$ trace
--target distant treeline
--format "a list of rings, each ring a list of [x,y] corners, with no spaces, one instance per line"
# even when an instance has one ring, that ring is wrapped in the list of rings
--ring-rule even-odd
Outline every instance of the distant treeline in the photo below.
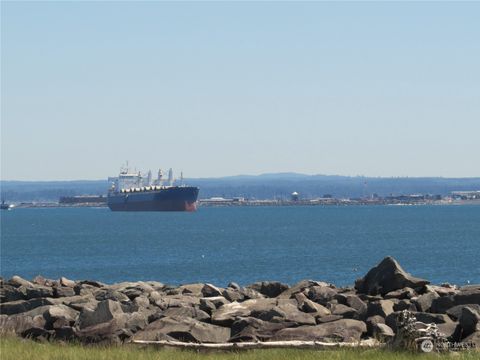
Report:
[[[218,178],[199,178],[185,179],[186,184],[200,187],[200,198],[219,197],[231,198],[236,197],[243,197],[253,199],[287,199],[294,190],[299,193],[301,198],[316,198],[328,195],[339,198],[355,198],[369,196],[375,194],[382,196],[409,194],[417,194],[448,195],[453,191],[459,191],[480,190],[480,178],[439,178],[435,177],[427,178],[383,178],[312,175],[288,174],[268,174],[256,176],[238,176]],[[1,198],[13,202],[48,201],[57,201],[62,196],[89,195],[106,195],[109,183],[105,180],[93,181],[1,181]]]

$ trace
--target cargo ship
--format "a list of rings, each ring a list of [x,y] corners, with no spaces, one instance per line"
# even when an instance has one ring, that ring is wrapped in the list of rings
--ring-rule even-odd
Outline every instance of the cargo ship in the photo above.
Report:
[[[157,179],[153,180],[151,170],[146,177],[139,172],[130,172],[128,166],[121,169],[118,177],[109,178],[110,187],[107,198],[107,205],[113,211],[195,211],[197,199],[199,191],[198,187],[187,186],[183,184],[183,173],[180,179],[180,185],[174,185],[173,170],[169,169],[167,184],[164,184],[163,173],[161,169],[158,172]]]

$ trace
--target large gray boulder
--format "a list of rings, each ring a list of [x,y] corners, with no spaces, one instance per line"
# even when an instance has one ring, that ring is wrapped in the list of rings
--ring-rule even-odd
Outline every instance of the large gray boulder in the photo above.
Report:
[[[449,309],[448,309],[446,313],[454,320],[458,320],[461,316],[464,307],[468,307],[477,312],[480,313],[480,304],[467,304],[465,305],[457,305]]]
[[[185,317],[197,319],[197,320],[207,322],[210,320],[210,315],[204,311],[199,309],[195,307],[187,306],[189,307],[175,307],[169,308],[165,310],[161,313],[161,316],[168,317]]]
[[[251,299],[241,302],[242,303],[234,302],[223,305],[212,313],[212,323],[224,326],[228,326],[232,325],[235,320],[239,317],[248,317],[254,312],[260,313],[269,311],[278,304],[276,299]]]
[[[360,293],[372,295],[380,294],[382,296],[390,292],[408,287],[415,289],[422,287],[430,283],[426,280],[417,278],[404,271],[397,261],[391,257],[386,257],[375,267],[368,272],[364,278],[358,279],[355,283],[355,289]]]
[[[72,326],[75,322],[79,314],[79,312],[65,305],[60,304],[58,305],[49,306],[47,310],[43,314],[44,319],[45,317],[46,323],[46,327],[49,329],[55,329],[66,326]]]
[[[186,342],[209,343],[223,343],[228,341],[230,337],[230,329],[223,327],[202,322],[192,318],[178,317],[164,317],[151,323],[142,330],[138,331],[133,337],[134,340],[149,340],[151,341],[162,340],[167,337]]]
[[[115,321],[120,327],[125,322],[124,313],[120,304],[117,302],[110,300],[106,300],[99,302],[95,310],[92,311],[86,308],[81,311],[77,321],[76,325],[80,330],[96,325],[110,322]]]
[[[14,315],[0,315],[0,334],[14,333],[15,334],[20,335],[26,331],[33,328],[43,328],[45,325],[45,321],[42,315],[38,315],[33,317],[28,315],[22,314],[18,314]]]
[[[127,326],[128,315],[124,313],[119,303],[111,300],[105,300],[98,303],[97,307],[94,311],[84,308],[81,312],[75,324],[75,332],[79,339],[84,342],[101,343],[120,343],[133,334],[127,330]]]
[[[307,293],[307,297],[311,300],[325,306],[330,302],[335,299],[338,293],[337,289],[331,287],[325,284],[319,285],[312,286],[308,289]]]
[[[35,298],[37,299],[25,300],[19,300],[0,304],[0,314],[9,315],[17,314],[25,312],[41,306],[50,305],[54,305],[62,302],[57,299],[47,298]]]
[[[284,328],[296,326],[296,323],[292,323],[284,322],[274,323],[251,317],[239,318],[233,324],[231,328],[231,335],[230,342],[244,342],[248,341],[252,342],[263,341],[267,341],[273,337],[276,332]]]
[[[314,326],[302,326],[295,328],[287,328],[279,331],[270,339],[273,341],[302,340],[307,341],[342,342],[358,342],[363,334],[367,331],[365,322],[349,319],[343,319]]]
[[[439,298],[439,295],[435,292],[430,292],[417,297],[412,299],[412,303],[416,306],[417,310],[421,312],[429,312],[431,308],[432,304],[433,301],[437,298]]]

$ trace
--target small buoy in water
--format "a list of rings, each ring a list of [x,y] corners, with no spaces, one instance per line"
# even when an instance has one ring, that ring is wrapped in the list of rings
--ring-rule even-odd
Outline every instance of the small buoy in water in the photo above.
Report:
[[[205,255],[202,254],[201,257],[204,258],[205,258]]]
[[[357,268],[353,268],[353,271],[356,272],[359,270]]]

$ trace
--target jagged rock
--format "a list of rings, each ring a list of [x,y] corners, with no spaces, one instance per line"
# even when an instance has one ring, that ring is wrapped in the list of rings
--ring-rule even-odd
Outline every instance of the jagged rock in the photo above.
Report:
[[[91,311],[95,310],[98,304],[98,301],[94,298],[92,294],[88,294],[90,295],[76,295],[71,297],[61,298],[63,304],[68,306],[74,309],[74,310],[81,311],[84,309],[93,310]]]
[[[368,303],[367,310],[367,317],[370,317],[376,315],[383,316],[381,317],[385,318],[390,314],[394,312],[393,308],[394,304],[392,300],[381,300],[377,301]]]
[[[480,312],[468,306],[464,306],[462,309],[461,315],[459,319],[459,322],[462,329],[462,337],[467,337],[475,332],[480,331]]]
[[[60,285],[64,287],[67,287],[74,288],[76,284],[75,281],[70,280],[64,277],[61,277],[60,280]]]
[[[48,305],[54,305],[58,303],[57,299],[47,298],[37,298],[29,300],[19,300],[11,302],[5,303],[0,304],[0,314],[9,315],[17,314],[25,312],[33,309],[37,307]]]
[[[402,299],[404,300],[399,300],[398,302],[394,303],[393,308],[394,312],[406,310],[411,311],[417,311],[417,307],[413,304],[412,304],[410,300]]]
[[[358,320],[362,320],[366,318],[367,310],[367,304],[356,295],[348,295],[346,299],[346,305],[356,310],[358,315]]]
[[[231,288],[231,289],[240,291],[241,290],[241,286],[238,283],[234,282],[230,282],[227,286],[227,288]]]
[[[439,295],[435,292],[430,292],[413,299],[412,298],[412,302],[416,307],[418,312],[429,312],[431,308],[432,304],[433,301],[437,298],[439,298]]]
[[[145,327],[145,329],[138,331],[133,337],[134,340],[153,340],[153,341],[162,339],[166,336],[173,338],[179,341],[205,343],[223,343],[228,341],[230,337],[230,329],[223,327],[202,322],[192,318],[177,317],[173,318],[169,317],[165,317],[151,323]]]
[[[79,281],[76,286],[79,285],[87,285],[92,287],[99,288],[106,287],[107,285],[103,283],[97,281],[87,280],[81,280],[83,281]]]
[[[446,313],[448,309],[449,309],[455,306],[455,302],[452,294],[449,296],[445,296],[433,299],[430,310],[433,313]]]
[[[75,321],[78,316],[79,312],[65,305],[59,304],[61,305],[57,305],[49,306],[47,310],[43,313],[43,317],[44,317],[46,321],[46,325],[47,329],[53,329],[58,328],[64,326],[69,326],[73,325]]]
[[[473,285],[471,286],[466,286],[461,288],[453,295],[449,295],[436,298],[432,301],[431,309],[430,311],[434,313],[446,313],[449,309],[459,305],[480,304],[480,285]]]
[[[108,287],[111,290],[117,291],[122,293],[127,296],[130,300],[134,300],[136,298],[140,296],[144,296],[146,297],[156,289],[153,286],[145,282],[140,281],[138,282],[124,282],[115,284]]]
[[[385,320],[382,316],[378,315],[373,315],[375,316],[368,317],[365,322],[367,327],[367,335],[369,336],[373,336],[374,334],[374,328],[375,330],[377,324],[385,324]]]
[[[150,304],[150,302],[146,295],[141,295],[134,298],[133,303],[138,307],[148,307]]]
[[[51,287],[36,285],[31,284],[34,286],[30,287],[26,287],[26,298],[28,299],[41,298],[49,298],[53,297],[54,293],[53,289]]]
[[[214,303],[207,298],[204,298],[200,299],[200,307],[199,305],[200,310],[201,310],[211,315],[213,311],[215,311],[217,308]]]
[[[222,290],[219,288],[211,284],[206,284],[202,287],[201,291],[201,295],[202,293],[203,297],[215,297],[222,296]]]
[[[296,325],[296,323],[290,323],[284,322],[278,323],[274,323],[250,317],[245,318],[240,318],[233,323],[231,330],[231,337],[229,342],[262,341],[267,341],[279,330]]]
[[[18,335],[22,334],[25,331],[33,327],[43,327],[44,323],[39,319],[44,319],[40,315],[36,320],[31,316],[26,315],[22,314],[17,314],[15,315],[0,315],[0,334],[10,333],[14,333]]]
[[[26,299],[26,289],[28,289],[24,286],[15,287],[15,286],[7,284],[3,284],[0,288],[0,303],[9,302]]]
[[[302,326],[295,328],[287,328],[279,331],[270,339],[273,341],[301,340],[308,341],[316,341],[335,342],[339,341],[346,342],[359,342],[362,334],[367,332],[365,323],[357,320],[347,319],[342,319],[314,326]]]
[[[261,312],[265,312],[270,310],[275,307],[277,302],[276,299],[251,299],[245,301],[241,303],[235,302],[230,303],[222,306],[212,313],[212,323],[224,326],[229,326],[239,317],[249,317],[253,311]]]
[[[395,334],[391,328],[387,325],[383,323],[375,323],[373,326],[373,337],[377,339],[382,342],[386,342],[391,339],[395,336]]]
[[[460,290],[455,285],[445,284],[440,285],[442,286],[432,285],[426,285],[425,288],[426,292],[434,292],[441,296],[455,295]]]
[[[119,303],[111,300],[104,300],[99,302],[97,308],[93,311],[84,308],[81,312],[75,324],[75,331],[80,340],[84,342],[105,343],[120,343],[131,335],[131,331],[126,328],[127,321],[129,317],[128,315],[124,313]]]
[[[154,302],[154,304],[164,310],[171,307],[179,307],[200,305],[200,298],[188,295],[167,295],[162,297],[158,300]]]
[[[400,299],[398,300],[406,299],[410,299],[416,296],[417,295],[414,289],[410,288],[411,287],[406,287],[406,288],[395,290],[385,294],[384,298],[387,299]]]
[[[68,297],[70,297],[75,296],[75,292],[73,288],[74,287],[59,286],[61,287],[57,287],[53,288],[54,291],[53,296],[57,298]]]
[[[279,299],[274,307],[269,310],[265,311],[258,311],[254,310],[251,314],[252,317],[257,317],[263,320],[274,322],[283,322],[294,323],[298,325],[315,325],[316,323],[315,317],[310,314],[305,313],[299,310],[296,301],[292,300],[291,301]]]
[[[391,257],[386,257],[375,267],[368,272],[364,278],[358,279],[355,283],[355,288],[358,292],[373,295],[381,294],[382,296],[390,292],[407,287],[414,288],[420,288],[430,283],[426,280],[421,279],[412,276],[403,270],[396,260]]]
[[[307,297],[311,300],[325,306],[330,302],[336,298],[337,292],[336,290],[328,286],[320,286],[317,285],[310,287],[307,293]]]
[[[458,320],[461,317],[462,311],[464,307],[468,307],[480,313],[480,304],[468,304],[464,305],[457,305],[448,309],[446,313],[454,320]]]
[[[327,315],[322,317],[318,316],[317,315],[316,320],[317,324],[319,324],[331,322],[336,321],[342,319],[342,316],[340,315]]]
[[[14,287],[18,287],[23,286],[27,288],[32,288],[36,286],[32,283],[24,279],[19,276],[15,275],[8,281],[8,284],[14,286]]]
[[[210,321],[210,315],[204,311],[201,310],[194,307],[173,307],[167,309],[162,312],[162,316],[169,317],[187,317],[196,319],[200,321]]]
[[[310,314],[315,317],[323,317],[331,314],[330,310],[325,307],[322,305],[316,303],[308,299],[305,299],[302,303],[300,309],[301,310],[305,312]]]
[[[302,280],[283,292],[277,297],[279,298],[283,298],[288,299],[292,297],[297,293],[303,292],[308,289],[314,286],[326,287],[330,284],[315,281],[311,280]]]
[[[96,290],[97,292],[98,288],[94,286],[87,284],[77,283],[74,288],[75,294],[78,295],[82,296],[87,295],[92,295]]]
[[[202,293],[202,289],[206,285],[202,283],[197,283],[195,284],[186,284],[181,286],[176,289],[178,291],[172,292],[166,292],[169,294],[175,295],[184,294],[188,294],[192,296],[199,297],[203,297]]]
[[[200,300],[200,304],[199,308],[209,314],[210,314],[215,310],[220,307],[226,304],[231,303],[229,301],[222,296],[216,296],[218,297],[202,298]]]
[[[37,275],[32,281],[33,284],[45,286],[48,282],[48,280],[42,276],[41,275]]]
[[[135,312],[133,313],[125,314],[126,319],[125,322],[125,328],[134,333],[145,328],[147,326],[148,322],[148,317],[146,313],[139,312]]]
[[[240,302],[244,300],[246,298],[245,297],[239,290],[231,288],[228,288],[223,290],[222,294],[228,301],[233,302]]]
[[[244,299],[261,299],[265,298],[265,296],[257,291],[249,288],[242,288],[240,291],[240,292]]]
[[[274,298],[278,296],[285,291],[289,289],[288,285],[280,282],[270,281],[265,281],[261,282],[257,282],[246,287],[250,288],[264,295],[269,298]]]
[[[471,285],[469,286],[465,286],[461,288],[460,288],[459,292],[454,295],[453,294],[455,306],[456,305],[476,304],[480,304],[480,285]]]
[[[129,302],[130,300],[127,295],[124,294],[114,289],[103,288],[98,290],[94,291],[94,296],[97,301],[114,300],[112,301],[123,302]]]
[[[119,303],[111,300],[104,300],[99,303],[94,311],[84,308],[81,312],[75,325],[81,330],[93,326],[109,322],[113,320],[117,320],[117,325],[122,325],[126,320],[122,317],[124,313]]]
[[[333,315],[338,315],[343,317],[344,318],[353,319],[357,317],[358,317],[358,313],[355,309],[345,305],[341,304],[335,304],[334,306],[333,304],[331,311]]]

